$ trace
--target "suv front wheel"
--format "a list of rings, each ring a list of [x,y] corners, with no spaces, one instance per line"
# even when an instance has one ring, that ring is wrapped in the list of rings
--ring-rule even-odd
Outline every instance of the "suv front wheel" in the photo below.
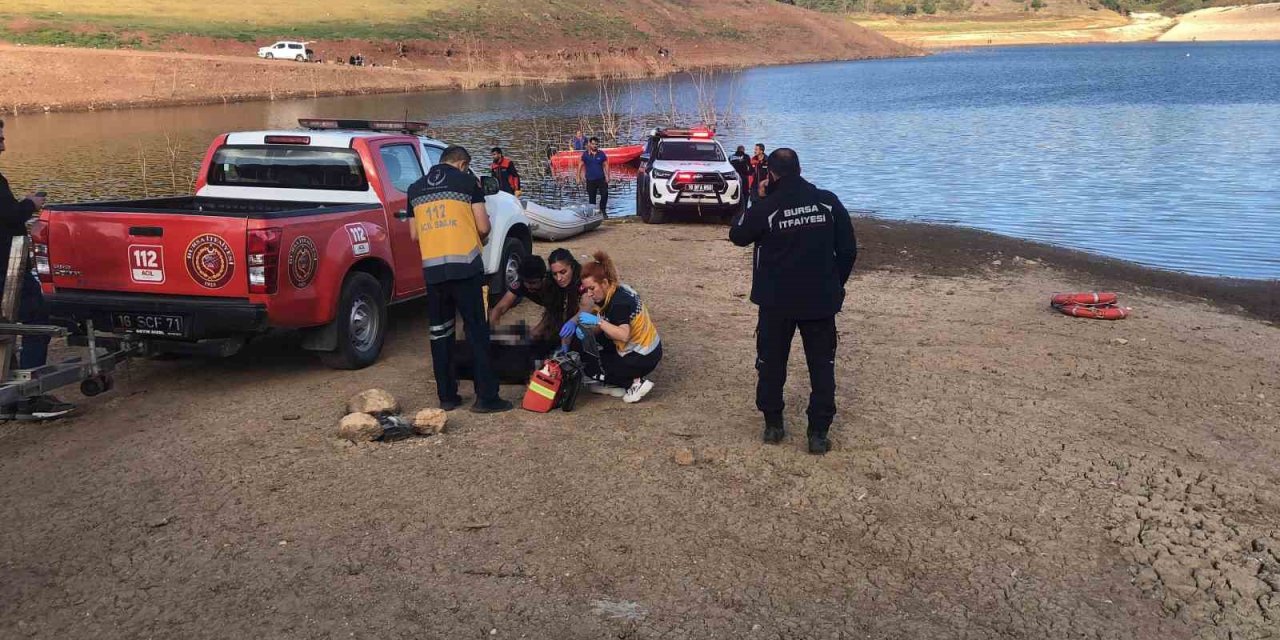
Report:
[[[641,180],[637,185],[637,190],[636,194],[637,202],[637,214],[643,222],[650,224],[664,224],[666,213],[657,206],[653,204],[649,191],[649,180]]]

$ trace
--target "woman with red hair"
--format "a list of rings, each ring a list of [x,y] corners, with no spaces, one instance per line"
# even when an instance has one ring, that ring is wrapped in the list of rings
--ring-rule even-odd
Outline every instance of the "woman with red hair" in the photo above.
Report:
[[[622,398],[627,403],[638,402],[653,389],[654,383],[646,377],[656,368],[662,357],[662,345],[657,329],[638,293],[631,287],[620,282],[615,265],[607,253],[598,250],[593,256],[594,260],[582,265],[581,277],[585,293],[582,299],[582,307],[598,316],[598,323],[590,329],[609,338],[600,348],[600,366],[602,377],[596,379],[601,383],[590,386],[593,392]]]

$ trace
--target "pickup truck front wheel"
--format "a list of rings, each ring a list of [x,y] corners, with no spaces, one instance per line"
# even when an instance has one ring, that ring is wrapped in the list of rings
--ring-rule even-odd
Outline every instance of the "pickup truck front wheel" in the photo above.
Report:
[[[367,273],[357,271],[349,274],[343,283],[336,320],[337,348],[330,352],[321,353],[321,358],[326,365],[338,369],[361,369],[374,363],[379,355],[386,335],[387,319],[386,298],[377,279]]]
[[[526,247],[523,241],[515,237],[508,237],[505,242],[498,271],[492,276],[489,286],[489,301],[491,306],[497,303],[507,291],[517,283],[519,266],[524,257],[530,254],[530,248]]]

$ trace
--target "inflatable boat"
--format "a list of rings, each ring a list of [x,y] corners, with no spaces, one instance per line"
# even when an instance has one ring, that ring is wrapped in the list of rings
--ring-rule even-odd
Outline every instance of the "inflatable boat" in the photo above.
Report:
[[[625,146],[601,148],[611,165],[618,164],[628,164],[636,161],[644,151],[644,145],[629,145]],[[549,159],[553,166],[575,165],[581,162],[583,151],[561,151],[550,155]]]
[[[599,227],[603,220],[603,216],[599,211],[597,206],[588,204],[572,206],[564,209],[552,209],[529,201],[525,206],[525,212],[531,223],[533,237],[541,240],[556,241],[572,237]]]

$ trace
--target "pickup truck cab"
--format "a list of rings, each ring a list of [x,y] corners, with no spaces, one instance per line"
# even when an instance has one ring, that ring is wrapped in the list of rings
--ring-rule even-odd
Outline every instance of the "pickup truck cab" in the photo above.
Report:
[[[149,351],[225,355],[236,353],[250,338],[275,329],[302,330],[304,348],[319,352],[326,363],[338,368],[363,368],[378,359],[388,325],[387,306],[425,294],[420,252],[411,232],[406,190],[438,161],[446,145],[421,135],[425,122],[302,119],[303,130],[237,132],[220,135],[210,144],[191,196],[47,206],[31,231],[36,268],[54,320],[82,334],[89,319],[96,329],[142,337]],[[483,181],[492,229],[482,253],[491,291],[499,295],[515,282],[518,262],[531,252],[530,226],[519,201],[489,178]]]

